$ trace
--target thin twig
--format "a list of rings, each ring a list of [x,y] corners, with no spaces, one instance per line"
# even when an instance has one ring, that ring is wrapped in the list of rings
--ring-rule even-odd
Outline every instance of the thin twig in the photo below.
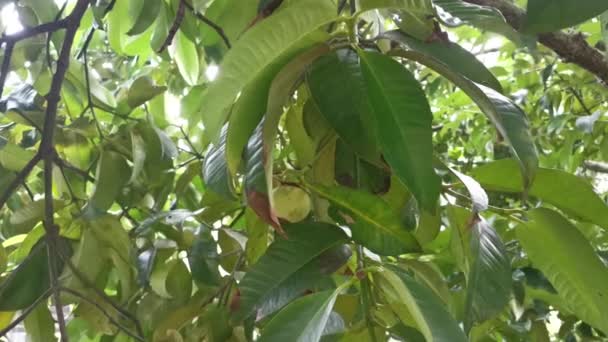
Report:
[[[195,16],[198,19],[210,27],[221,37],[225,44],[229,49],[231,48],[231,44],[228,37],[227,36],[221,26],[220,26],[207,17],[200,13],[195,10],[192,5],[187,2],[184,1],[186,6]]]
[[[88,105],[87,105],[95,122],[95,126],[100,136],[100,139],[104,140],[104,135],[99,122],[97,118],[93,104],[92,96],[91,92],[90,79],[88,64],[87,54],[88,48],[88,43],[91,41],[87,41],[84,46],[82,50],[83,56],[83,64],[84,68],[86,89]]]
[[[145,342],[144,336],[137,333],[133,332],[129,329],[124,326],[120,323],[108,312],[98,303],[90,299],[76,291],[69,288],[64,287],[60,287],[60,291],[68,293],[95,307],[98,310],[114,325],[126,334],[135,339],[139,341]]]
[[[159,53],[163,52],[172,42],[177,32],[180,27],[182,22],[185,15],[186,1],[184,0],[180,0],[178,6],[175,18],[172,25],[169,30],[168,35],[165,40],[161,46],[158,50],[158,54]]]
[[[91,176],[88,172],[77,167],[71,164],[65,160],[56,155],[55,159],[55,163],[59,166],[68,170],[75,172],[86,180],[93,183],[95,182],[95,178]]]

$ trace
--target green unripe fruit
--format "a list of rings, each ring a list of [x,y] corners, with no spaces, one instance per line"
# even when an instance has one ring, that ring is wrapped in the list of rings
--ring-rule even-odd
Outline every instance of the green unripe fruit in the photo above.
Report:
[[[292,223],[301,221],[307,217],[311,210],[312,205],[310,197],[307,192],[300,188],[295,186],[286,186],[280,186],[273,190],[274,209],[277,216]]]

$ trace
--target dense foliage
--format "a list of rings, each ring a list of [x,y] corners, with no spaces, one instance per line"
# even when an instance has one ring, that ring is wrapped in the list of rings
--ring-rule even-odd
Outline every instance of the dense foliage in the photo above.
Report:
[[[1,337],[23,322],[29,341],[359,341],[601,341],[608,335],[608,207],[606,202],[608,162],[607,86],[608,2],[602,0],[221,0],[1,0],[3,37],[0,85],[0,315]]]

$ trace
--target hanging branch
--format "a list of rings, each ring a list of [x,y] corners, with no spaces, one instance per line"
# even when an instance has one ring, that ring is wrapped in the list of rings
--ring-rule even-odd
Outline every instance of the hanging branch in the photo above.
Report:
[[[229,49],[231,48],[231,44],[227,36],[221,26],[220,26],[202,14],[198,12],[194,9],[192,5],[187,2],[184,1],[185,5],[195,16],[198,19],[210,27],[221,37],[225,44]]]
[[[23,322],[32,311],[50,295],[52,288],[49,288],[40,296],[28,307],[22,311],[20,315],[4,328],[0,332],[0,337],[4,337],[13,329]]]
[[[158,53],[162,53],[168,46],[170,46],[182,22],[185,15],[186,1],[184,0],[180,0],[176,14],[176,16],[165,40],[161,46],[158,50]]]
[[[567,62],[576,64],[594,74],[604,85],[608,86],[608,62],[602,53],[588,44],[582,34],[568,34],[560,31],[550,33],[538,34],[538,41],[555,52],[558,55]],[[495,8],[501,12],[509,25],[518,30],[521,26],[526,15],[525,11],[509,1],[503,0],[463,0],[466,2]]]

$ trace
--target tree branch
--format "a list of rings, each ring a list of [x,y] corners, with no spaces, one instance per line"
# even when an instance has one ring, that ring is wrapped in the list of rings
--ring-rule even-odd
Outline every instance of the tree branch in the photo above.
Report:
[[[72,47],[77,29],[84,14],[89,5],[89,0],[78,0],[71,14],[62,20],[56,21],[53,27],[57,27],[58,23],[64,23],[59,26],[66,29],[65,35],[52,80],[49,92],[46,96],[47,103],[46,114],[40,147],[38,154],[44,162],[44,183],[45,213],[43,222],[46,234],[49,259],[49,266],[51,286],[53,290],[53,298],[62,342],[68,340],[65,319],[58,284],[58,272],[56,266],[59,232],[58,228],[54,222],[54,213],[52,169],[56,156],[54,141],[57,113],[62,85],[69,65]]]
[[[201,21],[209,26],[216,31],[216,32],[222,39],[226,45],[229,49],[231,48],[231,44],[227,36],[221,26],[218,25],[214,22],[202,14],[196,11],[195,10],[191,4],[186,1],[184,1],[186,7]]]
[[[8,186],[5,190],[0,196],[0,209],[2,208],[11,195],[19,186],[21,184],[25,182],[25,180],[32,170],[41,159],[40,153],[37,153],[24,167],[23,169],[18,172],[15,178]]]
[[[175,18],[172,25],[169,30],[168,35],[165,40],[161,46],[158,50],[159,53],[163,52],[172,42],[176,33],[181,25],[185,14],[186,2],[185,0],[180,0],[178,6]]]
[[[0,332],[0,337],[3,337],[25,320],[30,313],[42,302],[48,297],[51,292],[52,288],[49,288],[28,307],[22,311],[20,315],[4,328]]]
[[[589,45],[581,34],[569,34],[561,32],[539,34],[538,38],[539,42],[555,52],[558,55],[567,62],[576,64],[590,72],[600,79],[605,86],[608,86],[608,62],[605,57],[600,51]],[[498,9],[503,15],[508,23],[517,30],[521,28],[525,14],[524,10],[518,7],[511,2],[504,0],[463,0],[466,2]]]

